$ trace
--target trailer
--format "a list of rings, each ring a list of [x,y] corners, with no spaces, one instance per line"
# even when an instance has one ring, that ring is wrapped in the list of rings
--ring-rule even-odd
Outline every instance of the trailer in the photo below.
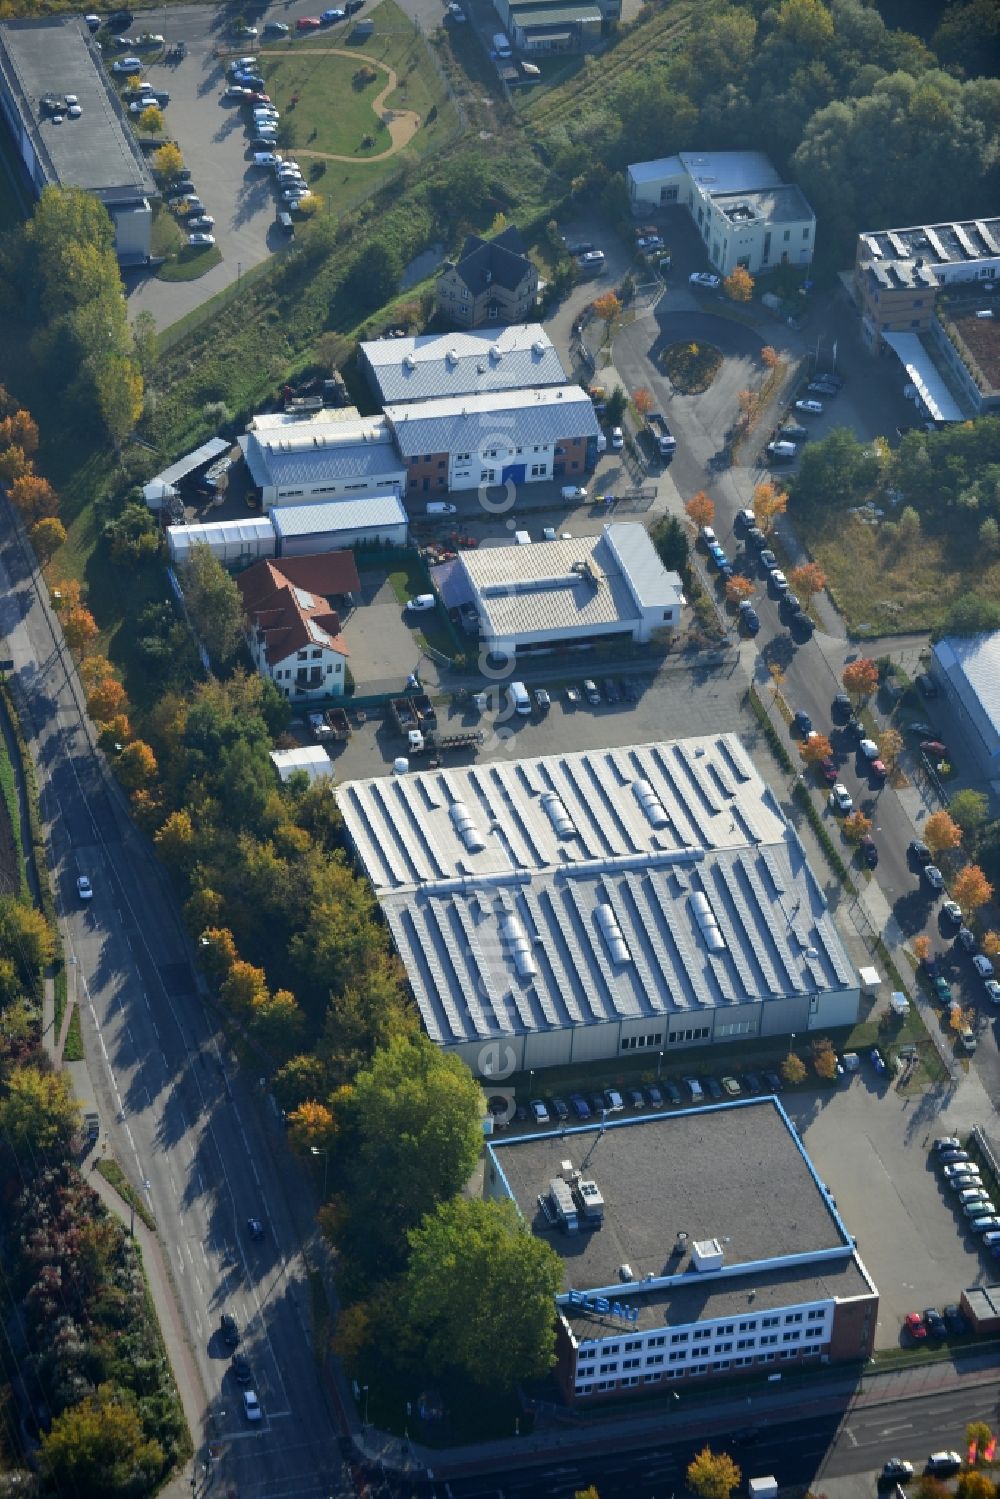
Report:
[[[324,718],[330,733],[336,741],[345,741],[352,735],[352,729],[347,712],[342,708],[334,708],[326,711]]]
[[[424,692],[414,696],[411,701],[420,726],[424,731],[436,729],[437,725],[436,711],[429,697]]]
[[[406,697],[389,699],[389,712],[398,732],[404,735],[417,728],[417,717],[413,707],[413,700]]]
[[[432,733],[426,736],[428,747],[433,751],[437,753],[479,747],[485,743],[485,733],[481,730],[468,730],[449,734]]]
[[[308,723],[314,738],[320,740],[328,738],[331,733],[331,729],[324,715],[319,712],[311,712],[308,716]]]

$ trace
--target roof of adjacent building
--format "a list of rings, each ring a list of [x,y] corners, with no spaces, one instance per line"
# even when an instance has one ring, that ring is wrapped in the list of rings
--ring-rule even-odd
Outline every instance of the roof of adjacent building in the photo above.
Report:
[[[293,774],[304,772],[309,776],[310,782],[333,777],[334,772],[332,763],[326,750],[320,745],[306,745],[284,750],[276,750],[269,753],[282,783],[287,782]]]
[[[221,546],[234,542],[255,545],[261,542],[274,542],[274,531],[269,516],[262,516],[228,521],[213,521],[167,526],[166,531],[169,542],[174,549],[187,550],[201,544]]]
[[[678,609],[683,595],[679,574],[665,570],[644,526],[634,522],[606,524],[602,534],[528,545],[511,544],[463,552],[456,558],[455,579],[464,573],[467,586],[459,589],[474,600],[479,611],[484,636],[492,639],[544,633],[564,635],[615,622],[638,621],[641,608]]]
[[[781,178],[766,154],[752,151],[728,151],[724,152],[680,152],[678,159],[689,176],[711,197],[781,187]]]
[[[338,551],[316,555],[261,561],[247,569],[237,580],[246,613],[252,626],[263,640],[268,664],[274,665],[301,649],[317,645],[347,656],[348,648],[342,636],[339,616],[328,600],[360,589],[360,583],[352,552]]]
[[[735,734],[497,762],[348,783],[338,794],[345,825],[382,907],[431,1038],[445,1045],[629,1019],[659,1021],[784,997],[856,990],[857,980],[801,845]]]
[[[109,204],[130,197],[156,196],[155,184],[100,60],[100,54],[80,17],[61,16],[35,20],[11,20],[0,23],[0,67],[49,183],[88,190]],[[40,100],[47,95],[62,96],[76,94],[83,113],[76,120],[65,116],[59,125],[40,111]]]
[[[353,406],[330,407],[325,406],[309,411],[278,411],[256,413],[248,422],[246,430],[262,434],[279,433],[279,439],[307,431],[310,441],[316,433],[343,423],[359,423],[363,420],[358,409]],[[261,441],[274,441],[273,436],[266,436]]]
[[[386,404],[483,392],[566,384],[566,377],[560,358],[546,332],[538,323],[425,335],[399,339],[381,339],[361,344],[361,352],[373,375],[380,401]]]
[[[1000,1318],[1000,1284],[977,1285],[963,1290],[963,1299],[977,1322],[991,1321]]]
[[[699,1321],[747,1308],[747,1276],[753,1276],[754,1311],[774,1304],[872,1292],[854,1260],[853,1241],[778,1100],[770,1097],[672,1113],[607,1119],[606,1123],[489,1142],[488,1157],[532,1232],[546,1240],[564,1261],[562,1291],[606,1292],[618,1300],[640,1308],[639,1326]],[[583,1178],[594,1182],[604,1202],[602,1228],[569,1235],[547,1219],[539,1204],[568,1161]],[[563,1302],[561,1311],[579,1337],[601,1336],[612,1318]],[[696,1270],[691,1245],[715,1239],[723,1247],[723,1271]],[[634,1280],[623,1284],[618,1274],[620,1265],[629,1265]],[[655,1282],[642,1291],[646,1276]]]
[[[783,223],[813,219],[814,213],[798,185],[783,183],[772,163],[762,152],[738,151],[700,153],[684,152],[672,157],[631,164],[627,173],[637,186],[653,184],[675,177],[688,175],[696,184],[731,221]]]
[[[213,438],[187,454],[154,477],[147,488],[153,485],[173,486],[192,473],[228,452],[233,445],[228,439]]]
[[[397,493],[343,498],[299,505],[274,506],[268,514],[275,533],[282,538],[374,529],[408,524],[407,515]]]
[[[247,432],[238,439],[254,481],[258,486],[284,488],[295,484],[316,485],[328,481],[346,481],[386,477],[387,483],[402,482],[405,477],[389,426],[381,416],[313,423],[271,434],[266,428]]]
[[[933,649],[943,671],[975,721],[990,754],[1000,754],[1000,630],[968,637],[947,637],[936,644]]]
[[[600,23],[603,14],[597,5],[582,3],[570,3],[562,5],[557,3],[535,6],[528,0],[527,4],[510,6],[511,24],[533,35],[542,27],[547,31],[554,27],[563,27],[588,23]]]
[[[546,387],[496,391],[385,406],[385,414],[404,459],[425,454],[468,452],[478,455],[496,438],[526,446],[549,446],[561,440],[597,436],[599,427],[591,398],[577,385],[562,385]]]
[[[714,204],[735,225],[759,222],[772,223],[797,223],[814,217],[812,211],[800,188],[793,184],[780,184],[764,189],[712,195]]]
[[[515,292],[529,274],[537,274],[536,268],[524,253],[524,243],[516,226],[510,225],[491,240],[472,234],[468,235],[454,268],[473,296],[477,297],[494,285]]]
[[[894,332],[883,330],[883,340],[896,354],[904,368],[908,380],[917,390],[929,416],[938,421],[963,421],[965,415],[953,396],[930,351],[924,344],[919,334],[914,332]]]
[[[859,234],[858,253],[862,261],[921,261],[928,267],[946,267],[1000,257],[1000,217],[991,217],[893,229],[866,231]]]

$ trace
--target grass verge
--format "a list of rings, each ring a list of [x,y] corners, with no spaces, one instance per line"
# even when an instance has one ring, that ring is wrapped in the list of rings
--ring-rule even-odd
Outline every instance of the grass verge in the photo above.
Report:
[[[185,246],[156,271],[157,278],[167,282],[183,282],[198,279],[223,261],[219,246],[201,247]]]
[[[151,1232],[156,1232],[156,1221],[142,1197],[134,1188],[117,1161],[110,1158],[101,1158],[96,1161],[97,1170],[112,1187],[127,1206],[132,1209]]]
[[[22,897],[28,894],[28,884],[25,863],[25,855],[21,827],[21,812],[16,782],[15,770],[2,739],[0,739],[0,789],[10,825],[17,856],[19,891]]]
[[[60,963],[53,976],[54,996],[54,1035],[56,1039],[60,1036],[68,997],[68,988],[66,968]]]
[[[73,1006],[62,1054],[63,1062],[83,1061],[84,1057],[79,1005]]]
[[[312,1331],[313,1353],[318,1365],[322,1366],[330,1345],[333,1329],[333,1317],[325,1285],[321,1273],[307,1262],[307,1275],[309,1287],[312,1319]]]

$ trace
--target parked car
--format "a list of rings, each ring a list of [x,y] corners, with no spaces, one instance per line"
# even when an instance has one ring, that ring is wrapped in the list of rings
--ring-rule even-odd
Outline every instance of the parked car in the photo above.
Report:
[[[577,1119],[582,1121],[591,1118],[591,1109],[586,1099],[580,1094],[571,1094],[569,1100],[570,1108]]]
[[[916,1312],[908,1313],[903,1321],[907,1335],[915,1340],[925,1340],[927,1336],[927,1329],[920,1314]]]
[[[922,740],[919,745],[921,751],[937,759],[947,758],[948,752],[946,745],[940,740],[931,738],[931,739]]]
[[[756,636],[760,629],[760,617],[748,600],[742,600],[739,605],[739,624],[750,636]]]
[[[946,1336],[947,1330],[943,1318],[935,1307],[925,1309],[923,1315],[929,1337],[942,1338]]]
[[[664,1103],[664,1096],[659,1086],[654,1084],[646,1086],[646,1096],[650,1105],[655,1108],[663,1107]]]
[[[128,56],[118,60],[112,64],[112,71],[117,74],[126,75],[140,72],[142,67],[142,62],[137,56]]]
[[[257,1393],[252,1389],[245,1389],[242,1396],[244,1412],[247,1420],[252,1423],[256,1423],[262,1421],[262,1411]]]
[[[289,34],[290,29],[288,24],[279,21],[269,20],[264,24],[263,31],[265,36],[269,35],[284,36]]]
[[[588,269],[595,270],[603,266],[606,258],[604,252],[600,250],[593,250],[585,253],[578,258],[578,263],[582,269]]]
[[[601,703],[601,696],[596,684],[592,679],[585,679],[582,685],[583,694],[587,702],[592,706],[599,706]]]
[[[939,1451],[930,1455],[925,1466],[925,1471],[930,1474],[938,1475],[955,1473],[962,1467],[962,1457],[956,1451]]]
[[[738,1097],[742,1095],[742,1090],[739,1081],[731,1075],[727,1075],[722,1078],[721,1085],[724,1094],[730,1097]]]
[[[744,1091],[752,1096],[758,1096],[762,1091],[762,1087],[761,1080],[757,1074],[752,1072],[744,1073],[743,1083]]]
[[[843,815],[849,814],[853,809],[853,799],[845,784],[837,782],[832,788],[829,795],[829,801],[832,808]]]
[[[960,926],[963,920],[962,912],[960,906],[954,900],[946,900],[943,904],[941,910],[943,916],[957,926]]]
[[[562,1122],[569,1118],[570,1111],[566,1102],[561,1097],[555,1096],[551,1100],[550,1104],[552,1113],[558,1121]]]
[[[667,1102],[672,1106],[677,1106],[683,1101],[681,1092],[677,1085],[669,1081],[662,1084],[662,1089]]]
[[[646,1099],[641,1089],[633,1088],[626,1091],[626,1101],[630,1107],[640,1109],[646,1107]]]
[[[189,248],[207,248],[215,245],[215,237],[210,233],[200,231],[188,234],[187,243]]]
[[[721,284],[721,278],[711,273],[698,272],[690,273],[689,282],[691,285],[707,289],[718,289]]]
[[[799,399],[794,402],[795,409],[804,413],[812,415],[821,415],[824,409],[823,405],[820,401],[813,399]]]
[[[993,964],[987,956],[980,954],[976,954],[972,959],[973,965],[977,974],[985,980],[994,976],[994,969]]]
[[[237,1382],[242,1385],[248,1385],[252,1383],[252,1372],[250,1363],[246,1356],[237,1352],[231,1356],[230,1367]]]
[[[880,1477],[887,1482],[904,1482],[912,1478],[915,1472],[914,1465],[908,1461],[900,1458],[896,1457],[889,1459],[883,1466]]]
[[[1000,1005],[1000,981],[993,979],[985,982],[984,987],[987,997],[993,1005]]]
[[[545,1103],[540,1099],[530,1100],[529,1107],[535,1123],[545,1123],[549,1122],[549,1115]]]
[[[861,838],[859,846],[862,856],[867,867],[873,869],[877,867],[879,860],[879,852],[872,835],[868,834]]]
[[[780,1094],[783,1090],[783,1082],[779,1074],[769,1069],[762,1074],[765,1083],[769,1091],[774,1094]]]
[[[77,877],[76,886],[78,897],[81,901],[88,902],[93,898],[93,889],[88,876],[82,874]]]
[[[798,709],[793,714],[793,723],[794,727],[804,739],[813,731],[813,726],[811,718],[804,710]]]
[[[955,1336],[961,1336],[968,1332],[969,1326],[967,1321],[959,1306],[953,1303],[942,1308],[942,1314],[949,1334]]]
[[[346,19],[346,11],[341,8],[331,8],[321,12],[320,20],[323,25],[329,25]]]
[[[877,1075],[884,1076],[887,1070],[885,1062],[878,1047],[873,1047],[869,1054],[872,1065]]]
[[[934,1151],[942,1152],[960,1149],[961,1145],[960,1139],[954,1136],[936,1137],[933,1146]]]
[[[624,1104],[621,1093],[617,1090],[612,1088],[607,1088],[604,1094],[605,1102],[605,1106],[608,1112],[617,1112],[624,1109]]]
[[[952,1181],[973,1173],[978,1178],[980,1174],[979,1168],[975,1166],[964,1152],[953,1152],[959,1154],[965,1155],[965,1159],[961,1161],[954,1161],[944,1165],[942,1173],[945,1179]]]
[[[940,870],[936,865],[930,864],[926,864],[923,868],[923,876],[934,891],[940,891],[943,887],[944,883],[943,876]]]
[[[240,1342],[240,1329],[236,1318],[233,1314],[227,1312],[220,1315],[220,1332],[223,1342],[234,1349]]]
[[[976,949],[976,939],[974,933],[968,928],[963,925],[956,934],[956,943],[967,953],[974,954]]]
[[[932,856],[929,847],[921,840],[914,839],[909,842],[907,849],[908,855],[917,863],[924,866],[931,862]]]
[[[704,1084],[705,1090],[713,1101],[721,1101],[724,1095],[720,1084],[714,1077],[706,1077]]]
[[[189,231],[196,231],[198,232],[211,230],[215,224],[214,217],[206,214],[187,219],[187,227]]]

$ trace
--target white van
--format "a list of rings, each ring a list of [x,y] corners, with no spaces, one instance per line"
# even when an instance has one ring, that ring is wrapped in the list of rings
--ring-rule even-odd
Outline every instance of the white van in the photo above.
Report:
[[[508,684],[508,692],[510,704],[517,713],[526,716],[531,714],[531,700],[524,683],[519,681],[513,681]]]
[[[518,545],[531,545],[531,540],[530,533],[525,530],[516,530],[514,533],[514,543]]]
[[[502,32],[494,34],[492,41],[492,47],[498,58],[506,60],[512,58],[512,50],[510,42],[506,35]]]
[[[445,502],[429,502],[426,506],[426,514],[429,516],[435,515],[442,516],[448,516],[457,514],[457,506],[453,504]]]

